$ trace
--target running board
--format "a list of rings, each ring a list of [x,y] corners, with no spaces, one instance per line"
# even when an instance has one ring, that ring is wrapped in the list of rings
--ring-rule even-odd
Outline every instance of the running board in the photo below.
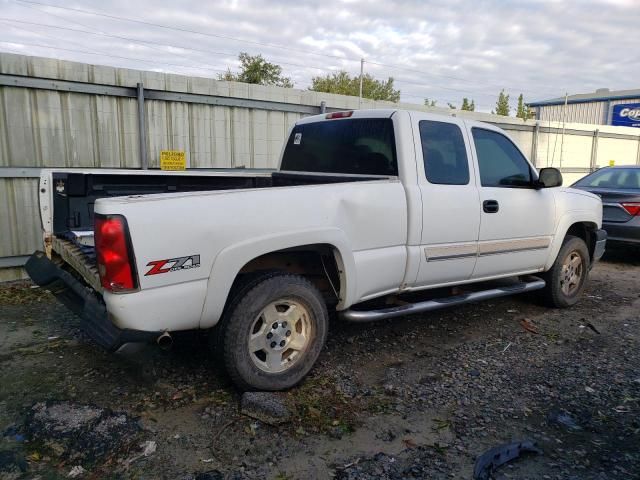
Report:
[[[545,281],[537,277],[529,276],[527,280],[519,283],[502,287],[453,296],[436,299],[375,310],[361,311],[350,309],[340,312],[341,318],[347,321],[360,323],[369,322],[436,310],[448,307],[521,293],[542,289],[546,285]]]

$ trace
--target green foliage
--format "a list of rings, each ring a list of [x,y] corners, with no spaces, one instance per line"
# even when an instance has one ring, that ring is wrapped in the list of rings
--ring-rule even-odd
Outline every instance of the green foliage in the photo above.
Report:
[[[282,68],[278,65],[267,61],[260,55],[252,56],[245,52],[241,52],[238,57],[241,64],[241,71],[237,73],[232,73],[229,68],[226,73],[217,75],[219,80],[232,81],[254,84],[280,86],[280,87],[293,88],[293,84],[290,78],[282,76]]]
[[[505,116],[509,116],[510,111],[509,100],[509,95],[505,93],[503,88],[500,93],[498,98],[496,104],[495,114]]]
[[[437,106],[437,100],[430,100],[429,98],[425,98],[424,101],[424,105],[429,107],[433,107]]]
[[[464,96],[462,103],[461,110],[471,111],[475,111],[475,104],[473,98],[470,103],[469,100],[465,97]]]
[[[312,85],[308,88],[313,91],[346,95],[359,96],[360,76],[355,76],[351,77],[346,71],[341,71],[336,73],[319,76],[312,78]],[[363,75],[363,84],[362,97],[370,99],[398,102],[400,98],[400,91],[393,88],[394,80],[391,76],[387,81],[378,80],[369,74]]]
[[[525,104],[523,98],[523,94],[521,93],[518,98],[518,101],[516,117],[526,120],[533,117],[534,112]]]

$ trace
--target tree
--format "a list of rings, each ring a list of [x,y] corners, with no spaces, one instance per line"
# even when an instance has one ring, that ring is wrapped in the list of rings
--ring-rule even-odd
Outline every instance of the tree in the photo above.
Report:
[[[341,71],[336,73],[319,76],[312,78],[312,85],[308,88],[313,91],[355,96],[359,96],[360,76],[355,76],[351,77],[346,71]],[[394,83],[394,79],[390,76],[387,81],[378,80],[369,74],[363,75],[363,82],[362,97],[374,100],[382,100],[394,102],[398,102],[400,98],[400,90],[393,89]]]
[[[428,107],[435,107],[437,103],[437,100],[432,100],[428,98],[425,98],[424,101],[424,105]]]
[[[510,109],[509,102],[509,95],[505,93],[503,88],[499,94],[496,104],[495,114],[505,116],[509,116]]]
[[[464,97],[462,103],[461,110],[470,111],[475,111],[475,104],[473,98],[470,103],[466,97]]]
[[[523,98],[523,94],[521,93],[518,98],[518,101],[516,117],[526,120],[532,117],[533,113],[529,106],[525,104]]]
[[[448,107],[451,109],[456,109],[457,107],[453,104],[449,102],[447,102]]]
[[[293,88],[293,84],[290,78],[282,76],[282,69],[279,65],[266,61],[260,54],[252,56],[245,52],[241,52],[238,57],[241,65],[241,71],[237,73],[233,73],[229,68],[226,73],[217,75],[219,80],[234,81],[254,84],[280,86],[280,87]]]

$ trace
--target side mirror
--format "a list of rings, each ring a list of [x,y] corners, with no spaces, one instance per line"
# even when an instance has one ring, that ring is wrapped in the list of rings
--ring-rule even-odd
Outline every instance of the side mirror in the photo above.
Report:
[[[548,168],[542,168],[539,173],[539,177],[535,184],[535,188],[547,188],[558,187],[562,185],[563,181],[561,172],[555,168],[550,167]]]

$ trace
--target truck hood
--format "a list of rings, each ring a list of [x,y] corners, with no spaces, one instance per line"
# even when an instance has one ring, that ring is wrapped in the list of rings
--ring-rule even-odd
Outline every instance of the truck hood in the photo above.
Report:
[[[583,196],[591,198],[601,203],[600,196],[590,192],[583,190],[575,188],[569,187],[565,187],[559,189],[562,194]]]
[[[581,212],[580,215],[588,218],[600,228],[602,224],[602,218],[603,212],[602,201],[600,197],[592,193],[585,191],[572,188],[559,188],[554,191],[556,204],[558,211],[567,213],[574,212]]]

